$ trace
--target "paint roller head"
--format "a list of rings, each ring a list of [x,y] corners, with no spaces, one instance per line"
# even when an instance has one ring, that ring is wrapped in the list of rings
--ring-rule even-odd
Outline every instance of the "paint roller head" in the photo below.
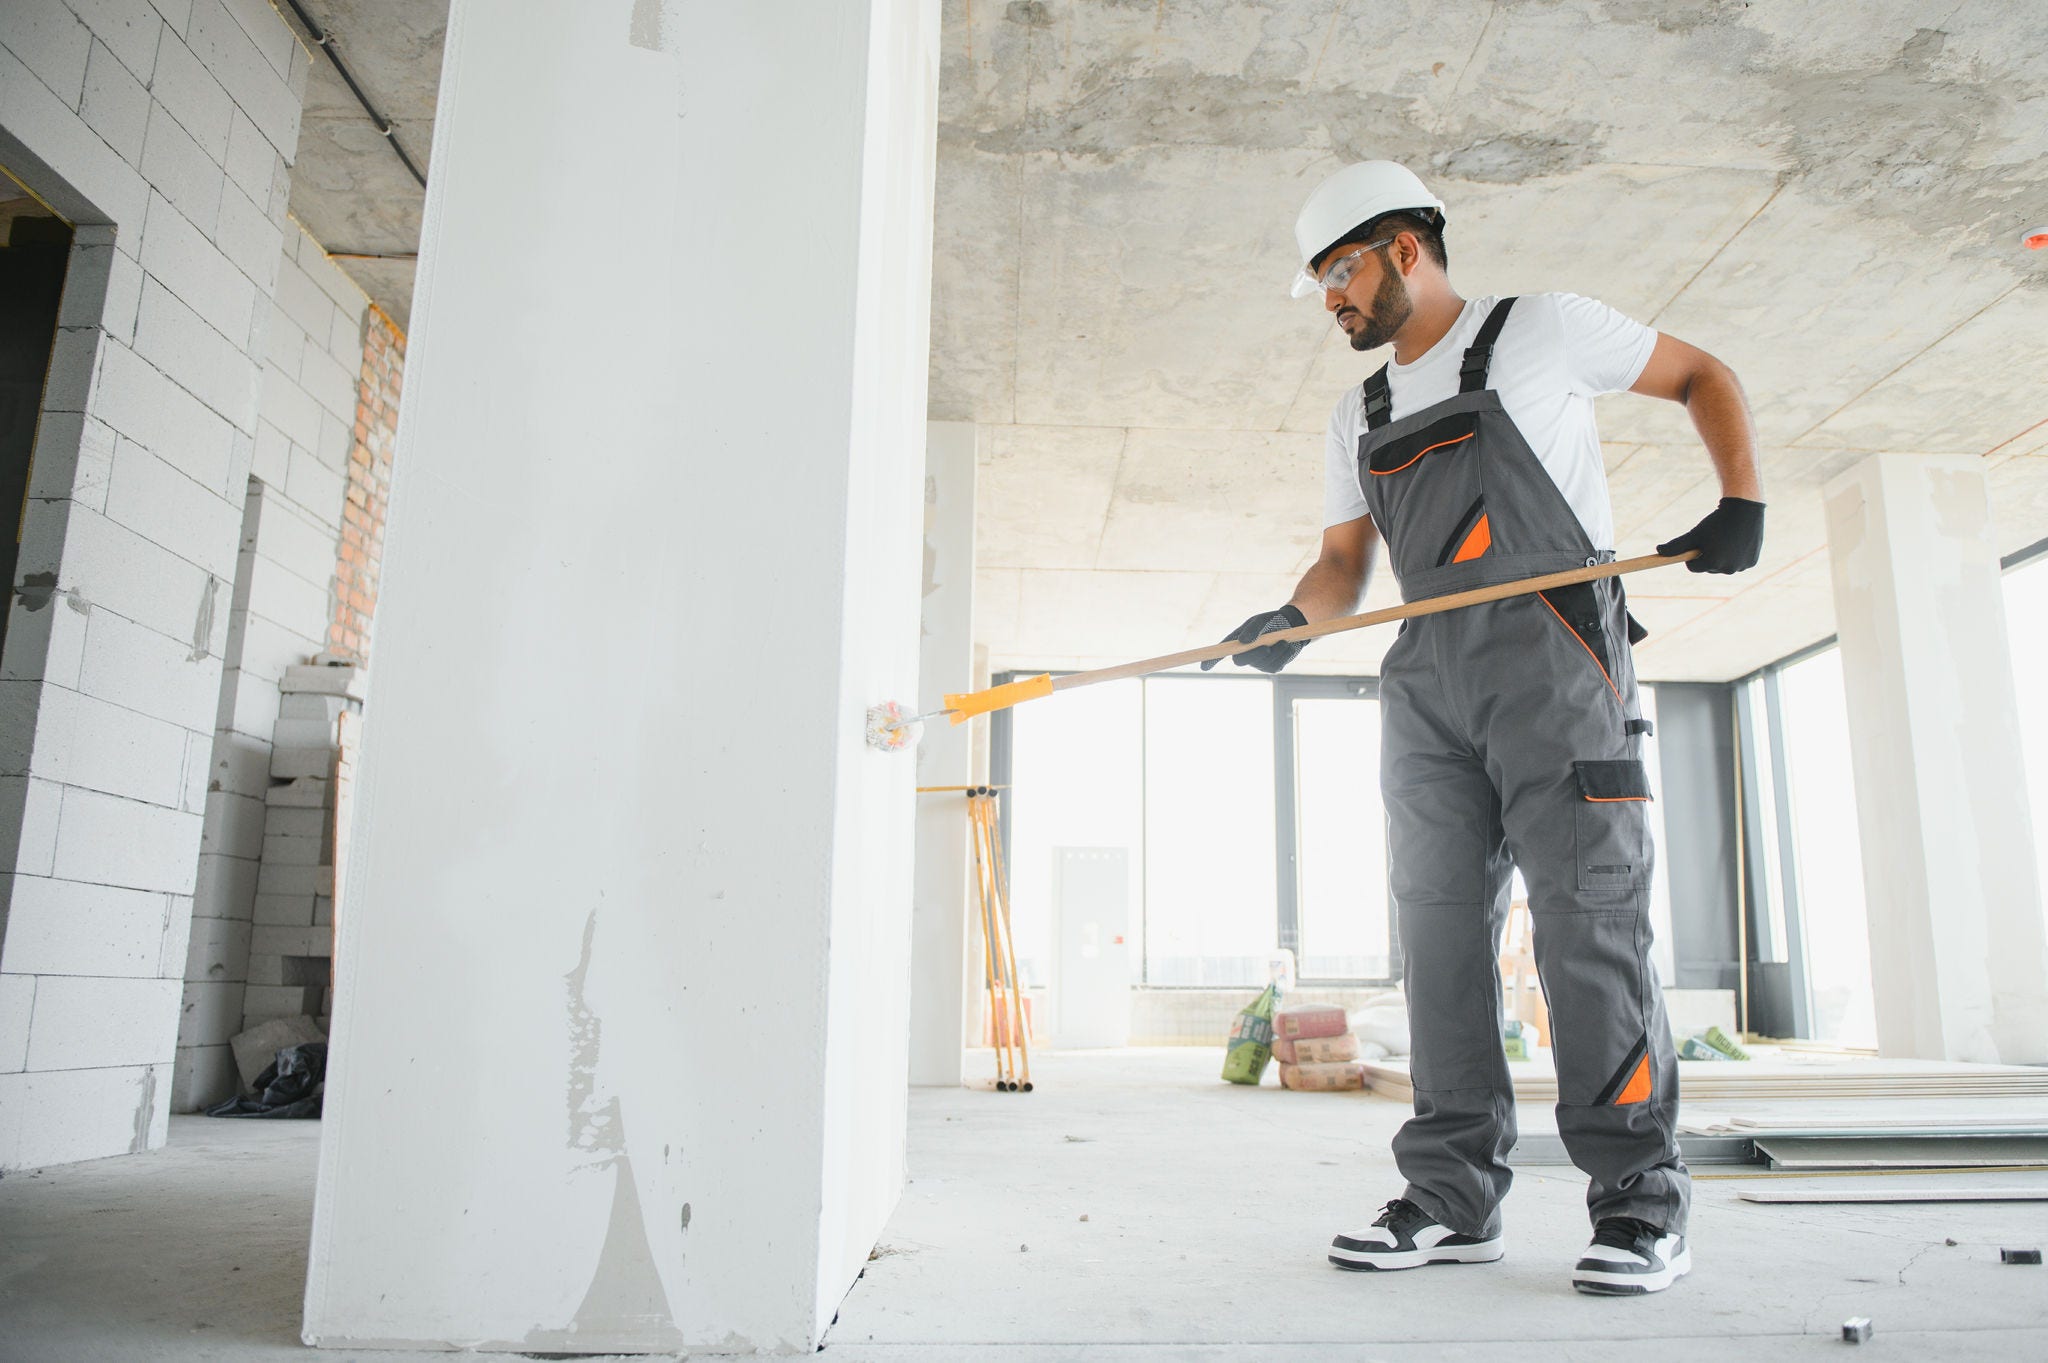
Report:
[[[869,708],[866,713],[865,741],[869,747],[886,752],[896,752],[914,746],[921,732],[921,717],[909,714],[900,703],[890,701]]]

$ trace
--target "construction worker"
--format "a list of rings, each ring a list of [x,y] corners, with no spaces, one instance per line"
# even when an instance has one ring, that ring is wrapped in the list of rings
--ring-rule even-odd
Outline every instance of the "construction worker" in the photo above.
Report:
[[[1498,954],[1515,867],[1526,883],[1558,1071],[1558,1129],[1575,1164],[1588,1175],[1593,1238],[1571,1277],[1587,1293],[1634,1294],[1662,1290],[1688,1271],[1689,1177],[1673,1132],[1679,1097],[1674,1049],[1650,955],[1651,846],[1641,717],[1630,645],[1640,637],[1615,578],[1408,620],[1383,661],[1381,774],[1411,1034],[1414,1112],[1392,1144],[1406,1187],[1369,1228],[1336,1236],[1329,1257],[1342,1268],[1386,1269],[1499,1260],[1516,1109],[1503,1046]],[[1720,506],[1658,553],[1698,550],[1691,572],[1738,573],[1758,561],[1764,516],[1751,416],[1735,374],[1707,353],[1576,294],[1463,300],[1448,280],[1444,205],[1404,166],[1375,160],[1342,168],[1311,193],[1295,224],[1302,265],[1295,296],[1320,295],[1357,352],[1393,344],[1393,360],[1339,399],[1328,426],[1323,550],[1285,606],[1254,615],[1228,637],[1252,645],[1263,633],[1355,612],[1381,539],[1409,602],[1611,560],[1615,541],[1592,399],[1621,389],[1684,403],[1720,478]],[[1276,673],[1303,647],[1291,641],[1247,648],[1232,661]]]

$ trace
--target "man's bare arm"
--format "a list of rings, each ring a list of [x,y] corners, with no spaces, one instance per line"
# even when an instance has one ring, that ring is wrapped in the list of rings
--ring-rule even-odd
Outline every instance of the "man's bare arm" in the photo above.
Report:
[[[1760,502],[1763,496],[1757,459],[1756,434],[1747,400],[1733,371],[1714,356],[1672,336],[1659,334],[1651,357],[1631,391],[1684,404],[1719,476],[1722,495]]]
[[[1303,577],[1290,601],[1310,623],[1355,614],[1368,581],[1379,538],[1373,519],[1367,516],[1326,528],[1320,556]]]

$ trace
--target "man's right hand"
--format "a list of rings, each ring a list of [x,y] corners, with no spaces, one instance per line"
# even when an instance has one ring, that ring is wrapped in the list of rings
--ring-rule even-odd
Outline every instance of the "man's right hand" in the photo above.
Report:
[[[1290,603],[1274,611],[1264,611],[1253,615],[1220,642],[1234,641],[1251,644],[1264,634],[1305,625],[1308,620],[1299,608]],[[1306,641],[1280,641],[1231,655],[1231,661],[1237,665],[1252,667],[1269,674],[1278,673],[1294,659],[1305,646]],[[1211,659],[1200,664],[1203,671],[1214,669],[1218,660]]]

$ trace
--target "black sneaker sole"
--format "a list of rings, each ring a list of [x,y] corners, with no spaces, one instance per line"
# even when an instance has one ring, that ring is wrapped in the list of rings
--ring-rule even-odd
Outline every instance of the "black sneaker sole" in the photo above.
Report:
[[[1331,1253],[1328,1257],[1331,1264],[1343,1269],[1364,1272],[1396,1272],[1431,1266],[1454,1265],[1475,1265],[1499,1262],[1504,1256],[1504,1250],[1496,1250],[1487,1257],[1459,1257],[1454,1252],[1425,1258],[1413,1262],[1393,1263],[1379,1263],[1350,1260]],[[1481,1248],[1477,1246],[1465,1246],[1467,1250]],[[1405,1254],[1414,1255],[1418,1251],[1406,1251]]]

